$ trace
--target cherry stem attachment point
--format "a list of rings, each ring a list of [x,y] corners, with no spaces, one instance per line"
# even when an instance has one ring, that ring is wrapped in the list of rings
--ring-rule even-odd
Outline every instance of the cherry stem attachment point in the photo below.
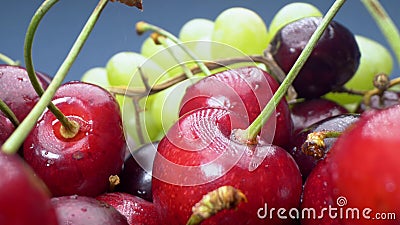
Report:
[[[341,131],[320,131],[318,132],[313,132],[308,134],[306,140],[301,147],[302,152],[307,155],[314,157],[316,159],[320,159],[324,157],[325,157],[326,147],[324,140],[326,138],[335,138],[339,137],[342,133]]]
[[[243,192],[231,186],[222,186],[204,195],[202,199],[197,203],[193,206],[192,211],[193,212],[186,224],[187,225],[199,225],[205,220],[211,217],[219,212],[223,210],[236,209],[239,205],[239,204],[243,202],[247,202],[247,199]]]
[[[0,111],[3,112],[6,117],[11,121],[14,126],[14,127],[18,127],[20,123],[16,116],[15,115],[5,102],[1,99],[0,100]]]
[[[13,133],[6,141],[2,146],[2,150],[6,153],[11,154],[16,153],[32,129],[35,125],[39,118],[46,108],[51,101],[54,95],[58,88],[62,83],[64,79],[68,73],[73,63],[76,59],[84,44],[88,38],[101,13],[109,1],[110,0],[100,0],[93,12],[90,16],[67,56],[53,78],[50,84],[39,100],[35,106],[27,116]],[[51,3],[59,0],[46,0],[41,4],[53,4]]]
[[[43,95],[44,90],[39,81],[36,75],[32,59],[32,47],[35,34],[38,27],[45,14],[59,1],[57,0],[53,1],[48,1],[41,5],[33,16],[29,25],[25,36],[24,49],[25,68],[26,68],[30,81],[34,89],[39,96]],[[78,133],[79,129],[79,124],[71,122],[51,101],[48,106],[49,109],[62,124],[61,128],[61,135],[65,138],[72,138]]]
[[[276,92],[271,99],[267,104],[260,114],[244,132],[241,132],[240,136],[236,135],[238,139],[244,143],[246,143],[250,140],[256,140],[257,136],[266,122],[270,117],[273,113],[278,103],[285,95],[299,72],[311,54],[315,46],[325,30],[339,10],[346,1],[347,0],[336,0],[330,8],[313,34],[298,58],[279,87]]]
[[[395,24],[390,17],[378,0],[361,0],[361,1],[369,12],[377,24],[382,33],[391,47],[393,51],[397,58],[399,65],[400,63],[400,33],[398,29]]]
[[[152,31],[164,36],[172,41],[180,47],[189,57],[193,59],[198,66],[202,71],[203,73],[207,75],[212,75],[210,71],[204,63],[197,59],[197,57],[185,46],[183,42],[179,40],[179,39],[169,32],[157,26],[147,23],[143,21],[141,21],[136,24],[136,32],[140,35],[147,31]]]

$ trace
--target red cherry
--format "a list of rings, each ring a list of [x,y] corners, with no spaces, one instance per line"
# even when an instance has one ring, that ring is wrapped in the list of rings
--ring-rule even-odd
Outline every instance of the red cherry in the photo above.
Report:
[[[381,110],[373,110],[363,113],[359,120],[351,126],[338,138],[325,159],[325,163],[323,170],[326,170],[327,177],[324,182],[316,182],[311,189],[323,197],[317,198],[321,201],[328,198],[333,198],[336,202],[330,206],[338,208],[338,213],[340,208],[345,212],[348,208],[358,211],[359,218],[350,216],[346,217],[346,214],[340,218],[340,223],[345,225],[350,224],[356,225],[361,224],[383,224],[388,225],[399,224],[400,204],[400,166],[399,168],[400,155],[398,148],[400,144],[400,105]],[[319,207],[320,204],[305,192],[303,201],[304,203],[308,197],[309,207]],[[378,216],[386,216],[385,220]],[[318,177],[318,170],[311,173],[316,173]],[[307,179],[305,187],[305,191],[307,188]]]
[[[225,71],[207,77],[187,88],[187,90],[182,100],[181,107],[180,116],[194,109],[205,107],[219,107],[234,111],[249,121],[248,124],[254,121],[261,111],[269,101],[279,86],[276,80],[269,74],[265,71],[257,67],[244,67]],[[271,142],[279,146],[286,147],[288,142],[286,141],[291,137],[292,131],[292,122],[290,116],[290,111],[285,99],[283,99],[276,105],[276,111],[268,121],[264,127],[261,135],[267,142]],[[276,132],[271,132],[273,130]]]
[[[32,225],[58,225],[57,220],[56,213],[50,202],[50,196],[48,191],[44,184],[36,177],[31,169],[16,155],[8,155],[0,151],[0,173],[2,177],[0,180],[0,224],[9,225],[29,224]]]
[[[45,111],[27,138],[24,144],[24,156],[27,161],[44,181],[55,196],[78,194],[78,195],[95,196],[106,191],[109,185],[108,179],[110,175],[117,175],[121,170],[125,152],[125,145],[121,117],[118,104],[113,96],[107,91],[95,85],[79,82],[71,82],[61,86],[54,97],[53,102],[68,118],[77,122],[80,126],[79,132],[74,138],[66,139],[60,133],[60,123],[49,110]]]
[[[195,203],[201,200],[204,195],[222,186],[229,185],[242,191],[249,202],[240,204],[237,210],[225,210],[204,221],[203,224],[289,224],[296,222],[289,219],[283,220],[276,217],[260,219],[257,215],[257,211],[264,209],[266,204],[270,207],[290,209],[288,208],[298,208],[302,186],[301,176],[299,170],[292,157],[282,148],[268,144],[262,141],[257,145],[244,145],[230,139],[232,129],[241,128],[247,124],[244,119],[225,109],[209,108],[202,108],[183,115],[159,143],[153,169],[153,200],[156,207],[164,224],[185,224],[191,214],[191,210]]]
[[[0,97],[10,108],[14,113],[18,119],[18,120],[22,121],[35,105],[39,99],[39,97],[35,91],[29,79],[29,77],[25,68],[18,66],[4,65],[0,65]],[[46,89],[49,83],[49,77],[41,73],[37,72],[37,76],[43,88]],[[0,115],[2,115],[1,111]]]
[[[0,115],[0,146],[5,142],[10,135],[11,135],[15,128],[11,121],[6,117],[2,115]]]
[[[153,203],[147,201],[139,197],[125,193],[121,192],[115,192],[111,193],[105,193],[95,198],[98,200],[104,202],[112,206],[116,209],[123,215],[127,218],[128,224],[133,225],[143,224],[148,225],[157,225],[161,224]]]
[[[83,196],[71,195],[73,196],[66,196],[56,197],[51,199],[52,204],[56,210],[58,219],[60,225],[64,224],[83,225],[98,225],[102,224],[107,225],[129,225],[125,217],[121,214],[113,207],[106,203],[96,200],[95,198]]]
[[[335,102],[326,99],[320,98],[306,100],[305,101],[294,104],[291,109],[291,117],[293,122],[294,130],[295,135],[303,129],[308,127],[315,123],[316,123],[330,117],[339,115],[349,113],[348,110],[341,106]]]

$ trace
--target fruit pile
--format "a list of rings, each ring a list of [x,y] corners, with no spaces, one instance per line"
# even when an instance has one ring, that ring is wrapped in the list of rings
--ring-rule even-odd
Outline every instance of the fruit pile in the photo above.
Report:
[[[355,34],[333,18],[345,1],[337,0],[325,15],[309,3],[291,3],[278,11],[268,27],[261,17],[249,9],[237,7],[225,10],[213,21],[201,18],[192,19],[183,25],[178,37],[161,28],[143,21],[135,24],[138,35],[152,34],[143,42],[141,52],[120,52],[112,56],[104,67],[92,68],[82,75],[82,80],[62,83],[108,0],[100,0],[67,57],[55,75],[51,76],[35,71],[31,55],[33,38],[39,23],[57,0],[45,0],[32,19],[25,38],[25,67],[17,65],[5,56],[0,55],[8,64],[0,64],[0,171],[6,179],[0,179],[0,224],[39,224],[43,225],[80,224],[192,224],[398,224],[400,220],[400,155],[398,151],[400,128],[400,95],[396,88],[400,78],[389,79],[394,63],[389,50],[373,40]],[[363,2],[374,16],[378,13],[390,21],[378,2],[367,0]],[[395,27],[388,27],[392,42],[400,43],[400,35]],[[141,1],[120,1],[128,5],[141,8]]]

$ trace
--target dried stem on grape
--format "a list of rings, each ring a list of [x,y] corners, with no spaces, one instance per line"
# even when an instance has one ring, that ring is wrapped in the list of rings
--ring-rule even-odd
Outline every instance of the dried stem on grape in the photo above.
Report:
[[[179,39],[169,32],[157,26],[147,23],[143,21],[141,21],[136,24],[136,33],[140,35],[147,31],[152,31],[164,36],[172,41],[176,44],[192,59],[193,59],[198,66],[202,71],[203,73],[207,75],[207,76],[212,74],[211,73],[208,68],[204,65],[204,63],[197,59],[193,52],[189,50]]]
[[[371,103],[370,102],[371,97],[375,95],[380,95],[389,88],[390,88],[396,85],[400,84],[400,76],[389,81],[387,85],[386,84],[386,89],[384,89],[381,87],[379,88],[377,87],[371,90],[366,92],[364,95],[363,100],[366,106],[369,107]]]
[[[325,155],[326,150],[326,146],[324,140],[326,138],[336,138],[343,133],[339,131],[320,131],[318,132],[313,132],[308,134],[306,140],[301,147],[302,152],[306,154],[307,155],[314,157],[316,159],[320,159],[324,157]]]

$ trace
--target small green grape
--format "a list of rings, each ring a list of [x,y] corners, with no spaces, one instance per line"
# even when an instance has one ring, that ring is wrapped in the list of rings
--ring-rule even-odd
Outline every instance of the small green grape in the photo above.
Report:
[[[223,43],[239,50],[248,55],[261,54],[267,46],[268,36],[266,24],[260,16],[252,10],[240,7],[234,7],[225,10],[218,15],[214,22],[214,28],[211,41]],[[212,48],[213,59],[225,58],[234,56],[226,54],[222,49],[216,48]]]
[[[108,81],[107,72],[107,71],[105,68],[101,67],[95,67],[86,71],[81,78],[81,81],[98,85],[104,88],[108,88],[110,85]]]
[[[275,15],[272,20],[269,26],[269,34],[267,43],[269,43],[274,37],[277,32],[283,27],[290,23],[303,18],[308,17],[321,17],[322,13],[314,6],[308,3],[300,2],[294,2],[296,3],[291,3],[286,5],[279,10]]]

